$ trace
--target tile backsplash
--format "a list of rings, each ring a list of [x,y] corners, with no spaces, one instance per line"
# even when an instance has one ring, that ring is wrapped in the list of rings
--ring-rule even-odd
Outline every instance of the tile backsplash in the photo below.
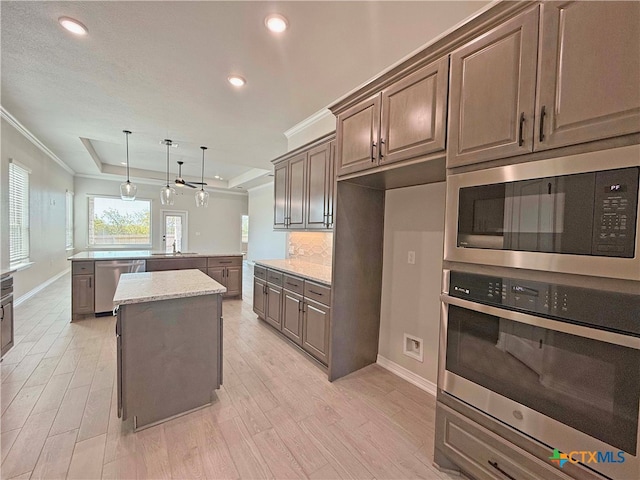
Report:
[[[332,266],[332,256],[333,234],[329,232],[290,232],[288,239],[288,258],[302,260],[317,264],[328,266]]]

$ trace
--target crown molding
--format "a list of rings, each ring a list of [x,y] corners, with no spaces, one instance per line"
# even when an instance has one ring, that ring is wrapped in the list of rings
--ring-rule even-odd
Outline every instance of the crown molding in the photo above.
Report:
[[[307,128],[316,123],[328,117],[334,117],[333,113],[327,108],[324,108],[319,111],[315,113],[299,123],[284,132],[284,135],[289,139],[293,136],[303,131]]]
[[[38,139],[35,135],[31,132],[9,112],[0,104],[0,116],[5,120],[28,140],[46,155],[71,175],[75,175],[77,173],[73,170]]]

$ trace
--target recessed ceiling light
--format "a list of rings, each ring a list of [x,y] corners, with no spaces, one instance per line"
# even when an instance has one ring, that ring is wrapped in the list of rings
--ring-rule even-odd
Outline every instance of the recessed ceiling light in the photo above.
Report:
[[[76,35],[82,36],[87,35],[88,31],[87,27],[77,20],[72,18],[63,16],[58,18],[59,24],[67,30]]]
[[[236,87],[240,87],[245,85],[246,84],[246,80],[242,77],[237,75],[233,75],[228,77],[228,80],[230,84]]]
[[[271,14],[265,18],[265,24],[267,28],[271,31],[275,33],[281,33],[285,31],[288,27],[288,23],[287,19],[283,16],[278,14]]]

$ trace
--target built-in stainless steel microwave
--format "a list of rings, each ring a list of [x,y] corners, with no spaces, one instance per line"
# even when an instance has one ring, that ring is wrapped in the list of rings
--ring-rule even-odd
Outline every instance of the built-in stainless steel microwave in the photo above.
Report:
[[[452,261],[636,280],[640,280],[640,261],[638,203],[640,168],[640,145],[450,175],[447,179],[447,208],[445,234],[445,260]]]

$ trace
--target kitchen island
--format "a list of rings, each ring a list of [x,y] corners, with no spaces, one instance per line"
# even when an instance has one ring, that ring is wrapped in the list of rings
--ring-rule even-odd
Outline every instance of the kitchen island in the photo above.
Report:
[[[124,420],[132,417],[134,430],[145,428],[210,404],[215,391],[222,383],[222,296],[226,288],[196,268],[186,270],[121,274],[113,301],[118,307],[116,328],[117,348],[118,415]]]

